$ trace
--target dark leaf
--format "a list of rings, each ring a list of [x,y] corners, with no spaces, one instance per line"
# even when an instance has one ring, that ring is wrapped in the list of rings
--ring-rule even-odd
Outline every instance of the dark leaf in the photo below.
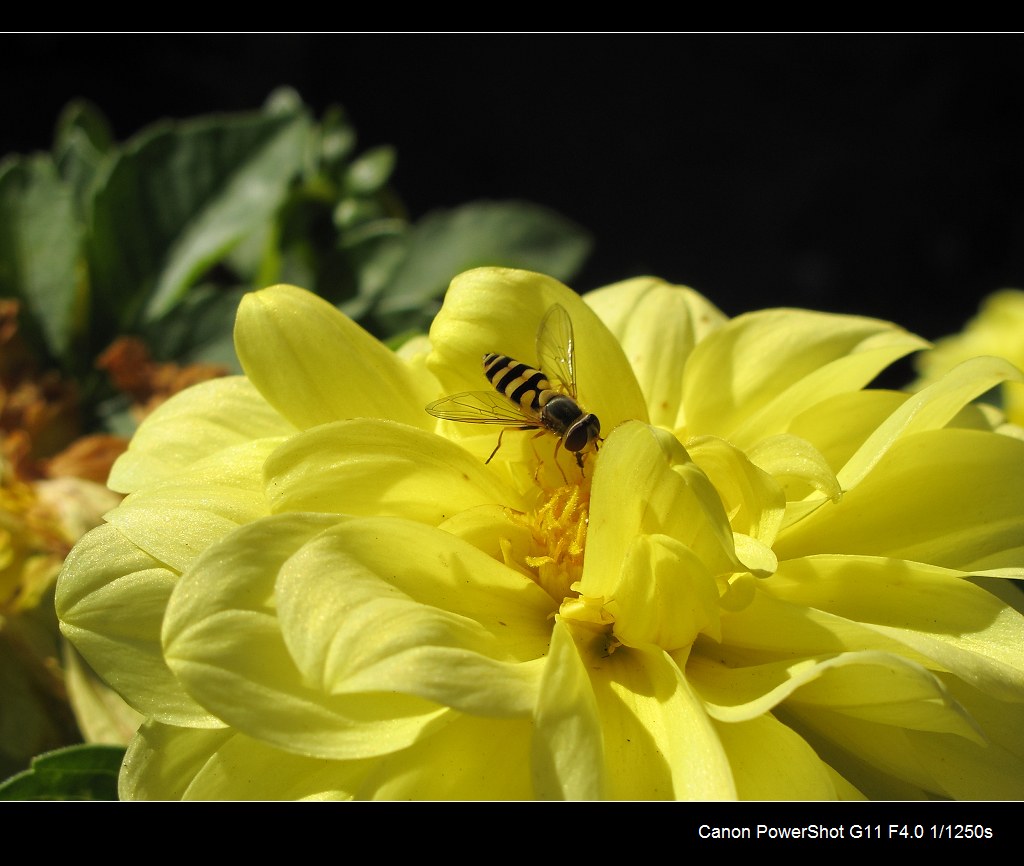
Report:
[[[12,777],[0,785],[0,800],[117,800],[117,780],[125,750],[122,746],[94,745],[72,746],[42,755],[34,759],[29,769]]]

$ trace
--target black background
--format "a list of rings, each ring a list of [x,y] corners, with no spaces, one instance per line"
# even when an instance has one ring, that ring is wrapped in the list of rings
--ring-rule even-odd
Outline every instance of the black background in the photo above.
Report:
[[[547,205],[591,230],[597,246],[573,287],[583,291],[630,276],[652,274],[700,289],[730,315],[765,306],[793,305],[887,317],[931,338],[957,330],[993,289],[1024,286],[1023,36],[1014,35],[360,34],[319,35],[13,34],[0,39],[0,84],[5,110],[2,152],[48,149],[59,110],[71,97],[89,97],[107,115],[121,141],[158,118],[258,107],[276,85],[291,85],[318,113],[333,103],[344,105],[360,135],[360,147],[391,143],[399,152],[394,184],[413,216],[478,198],[521,198]]]

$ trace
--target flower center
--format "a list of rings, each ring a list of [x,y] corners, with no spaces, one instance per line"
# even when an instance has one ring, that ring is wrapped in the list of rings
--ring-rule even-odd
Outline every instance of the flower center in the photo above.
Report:
[[[529,528],[533,541],[533,554],[525,557],[526,564],[534,571],[534,580],[559,603],[568,596],[576,597],[571,585],[581,580],[589,518],[589,489],[586,493],[578,485],[567,485],[555,489],[540,506],[525,514],[511,514],[513,520]]]

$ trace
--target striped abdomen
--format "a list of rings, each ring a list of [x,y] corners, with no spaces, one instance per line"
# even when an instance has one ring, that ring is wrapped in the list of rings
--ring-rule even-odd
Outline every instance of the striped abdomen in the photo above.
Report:
[[[483,364],[485,375],[495,389],[526,412],[539,414],[545,405],[554,397],[561,393],[554,389],[544,373],[506,355],[489,353],[483,356]]]

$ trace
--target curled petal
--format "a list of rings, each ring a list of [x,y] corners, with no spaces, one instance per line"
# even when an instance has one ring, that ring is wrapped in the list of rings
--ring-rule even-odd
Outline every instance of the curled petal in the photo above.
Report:
[[[782,522],[785,511],[785,496],[783,490],[771,476],[752,462],[743,452],[718,437],[699,437],[687,442],[687,450],[691,458],[702,470],[717,490],[734,531],[754,538],[770,546],[773,542]]]
[[[721,642],[708,644],[700,638],[693,652],[720,658],[736,666],[748,665],[755,661],[830,655],[841,652],[873,649],[900,654],[922,663],[926,663],[926,658],[907,651],[905,646],[860,623],[775,597],[765,591],[766,581],[759,581],[749,576],[741,575],[730,582],[729,591],[722,597]]]
[[[919,665],[891,653],[865,651],[844,653],[825,659],[784,660],[745,667],[729,667],[708,659],[692,658],[686,670],[712,718],[724,722],[745,722],[759,717],[784,703],[788,709],[798,704],[822,706],[851,717],[911,729],[952,733],[976,741],[980,740],[976,723],[959,703],[952,697],[939,678]]]
[[[778,560],[771,547],[755,538],[739,533],[734,533],[734,544],[737,560],[750,572],[759,577],[766,577],[774,573],[778,566]]]
[[[952,733],[908,729],[854,718],[847,714],[819,706],[794,705],[787,708],[787,717],[819,750],[830,754],[830,762],[871,798],[886,798],[902,784],[909,787],[902,795],[922,799],[924,791],[959,800],[996,799],[1019,800],[1024,798],[1024,761],[998,745],[978,742]]]
[[[195,778],[211,760],[218,750],[239,736],[226,727],[208,730],[166,725],[147,720],[140,728],[128,747],[118,782],[120,800],[155,800],[160,801],[188,799],[191,786]],[[232,799],[246,799],[236,784]],[[204,792],[197,799],[206,798]]]
[[[605,600],[605,608],[616,620],[615,635],[622,643],[632,646],[656,645],[669,651],[690,646],[698,633],[705,632],[714,638],[720,635],[717,584],[702,561],[688,548],[669,536],[658,534],[637,536],[629,547],[623,561],[615,594]]]
[[[505,721],[458,716],[426,741],[393,754],[356,760],[333,760],[296,754],[229,730],[213,732],[146,724],[129,748],[120,780],[121,799],[235,801],[384,799],[389,800],[527,800],[533,796],[530,780],[529,752],[531,728],[527,720]]]
[[[524,522],[512,519],[512,510],[496,505],[484,505],[465,510],[444,521],[439,528],[450,534],[466,541],[495,560],[533,579],[536,573],[526,565],[526,558],[533,555],[535,544],[531,530]]]
[[[645,534],[663,534],[688,547],[712,574],[746,570],[735,557],[733,534],[720,498],[704,474],[675,439],[663,431],[636,422],[623,425],[612,433],[601,453],[593,482],[587,552],[580,590],[585,596],[621,599],[621,567],[636,537]],[[627,498],[622,491],[631,491]]]
[[[795,416],[788,426],[788,433],[806,441],[821,454],[834,476],[850,459],[879,426],[907,400],[909,395],[901,392],[876,390],[861,390],[827,397],[809,409]],[[761,442],[749,452],[756,454]],[[841,492],[840,484],[835,480],[835,488]]]
[[[260,741],[227,729],[210,732],[146,723],[129,746],[120,779],[120,799],[224,801],[328,800],[352,799],[363,780],[374,766],[373,760],[337,761],[299,755],[274,748]],[[247,771],[241,774],[237,768],[245,766]]]
[[[749,451],[747,455],[751,463],[770,475],[782,487],[787,504],[783,526],[795,522],[828,500],[839,501],[842,491],[834,472],[824,455],[807,440],[791,434],[781,434],[762,440]]]

